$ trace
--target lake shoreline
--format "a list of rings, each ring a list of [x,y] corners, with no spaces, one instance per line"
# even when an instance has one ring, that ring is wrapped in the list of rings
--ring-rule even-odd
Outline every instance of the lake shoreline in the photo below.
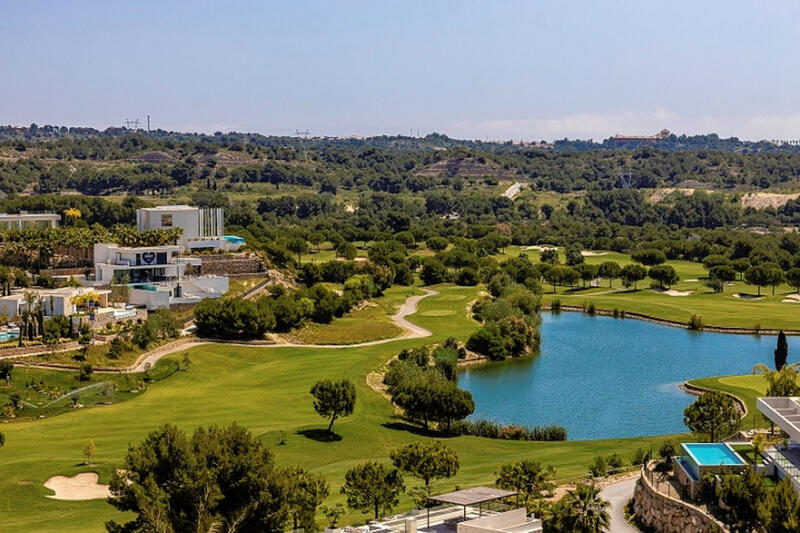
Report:
[[[787,335],[796,336],[800,335],[800,330],[786,330],[762,328],[758,329],[752,328],[740,328],[708,325],[693,331],[704,332],[724,333],[738,335],[759,335],[774,336],[778,335],[779,331],[783,331]],[[594,315],[625,319],[629,318],[661,325],[683,329],[692,330],[687,323],[661,318],[641,313],[629,311],[625,311],[624,317],[620,316],[614,316],[614,312],[611,310],[596,308]],[[573,312],[589,314],[584,306],[564,305],[562,304],[558,310],[553,310],[552,306],[542,306],[541,310],[547,310],[557,314],[560,311]]]

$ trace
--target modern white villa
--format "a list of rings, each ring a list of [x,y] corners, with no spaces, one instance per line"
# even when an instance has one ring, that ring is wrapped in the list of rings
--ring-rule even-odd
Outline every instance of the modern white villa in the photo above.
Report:
[[[92,307],[99,309],[108,307],[110,290],[97,289],[90,287],[65,287],[54,289],[30,289],[18,290],[7,296],[0,297],[0,314],[4,314],[9,319],[13,319],[29,308],[25,295],[30,295],[36,300],[41,302],[43,314],[47,317],[56,316],[69,316],[77,313],[78,309],[73,300],[76,296],[93,293],[96,297]]]
[[[185,250],[207,249],[225,251],[237,251],[245,242],[241,237],[224,234],[224,212],[222,208],[201,208],[185,205],[168,205],[137,209],[137,227],[140,232],[149,230],[181,228],[183,232],[177,243]]]
[[[789,436],[788,444],[768,448],[765,452],[765,462],[768,474],[775,474],[782,479],[786,477],[790,478],[795,489],[800,493],[800,397],[763,397],[757,399],[757,409]]]
[[[125,283],[129,285],[128,302],[135,305],[141,305],[151,310],[175,304],[197,303],[200,299],[221,297],[228,290],[229,280],[224,276],[195,276],[189,269],[200,269],[202,261],[199,257],[181,256],[183,249],[180,245],[174,245],[143,247],[122,247],[115,244],[97,243],[94,247],[95,285],[111,285]]]
[[[0,213],[0,230],[21,229],[40,229],[55,228],[58,224],[61,218],[60,214],[50,213],[30,213],[23,211],[16,214]]]

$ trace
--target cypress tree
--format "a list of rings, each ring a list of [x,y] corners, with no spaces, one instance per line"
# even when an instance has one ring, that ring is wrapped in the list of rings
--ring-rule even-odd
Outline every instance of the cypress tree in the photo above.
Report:
[[[778,335],[777,342],[777,346],[774,352],[775,369],[779,371],[785,366],[787,360],[788,354],[788,345],[785,333],[781,330]]]

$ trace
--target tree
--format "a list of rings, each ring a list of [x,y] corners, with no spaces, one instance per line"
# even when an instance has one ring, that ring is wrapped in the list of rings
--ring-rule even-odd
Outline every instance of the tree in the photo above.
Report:
[[[548,247],[540,250],[540,262],[555,265],[559,263],[560,261],[557,248],[552,248]]]
[[[796,292],[800,292],[800,267],[794,267],[786,271],[785,276],[787,282]]]
[[[762,287],[768,286],[772,281],[772,276],[769,269],[760,265],[749,267],[744,274],[745,279],[748,284],[757,286],[757,292],[759,296]]]
[[[791,397],[800,395],[800,387],[797,383],[799,363],[791,364],[784,363],[780,370],[772,370],[766,365],[762,363],[754,366],[753,370],[753,374],[763,374],[768,384],[766,394],[769,397]],[[776,356],[776,365],[777,363],[777,354]]]
[[[600,497],[600,489],[593,484],[587,483],[582,483],[572,490],[568,491],[556,507],[554,514],[557,531],[579,533],[597,533],[607,530],[610,522],[610,516],[608,510],[609,503]]]
[[[297,260],[299,264],[301,261],[301,255],[309,251],[309,247],[308,243],[305,239],[299,238],[292,238],[287,241],[286,246],[289,250],[297,255]]]
[[[336,246],[335,251],[338,257],[341,257],[351,262],[357,255],[357,250],[355,246],[349,242],[343,241]]]
[[[658,265],[649,269],[648,273],[649,277],[659,282],[661,288],[677,283],[679,277],[673,267],[669,265]]]
[[[6,382],[6,385],[10,384],[12,372],[14,367],[14,363],[9,361],[0,360],[0,378]]]
[[[93,440],[89,439],[86,443],[83,449],[84,459],[84,464],[89,465],[92,457],[97,454],[96,446]]]
[[[335,505],[331,506],[327,506],[323,505],[320,509],[328,522],[329,528],[333,530],[336,526],[338,521],[346,512],[345,508],[343,504],[338,501]]]
[[[733,260],[730,264],[731,268],[740,275],[740,279],[743,279],[745,272],[750,268],[751,264],[749,258],[740,258]]]
[[[323,417],[330,418],[330,422],[327,431],[331,432],[335,420],[339,417],[344,417],[352,414],[355,406],[356,398],[356,391],[354,386],[348,378],[337,382],[333,382],[329,380],[320,380],[312,386],[310,392],[314,398],[314,408],[319,415]]]
[[[741,415],[734,400],[726,394],[716,391],[701,394],[698,399],[684,410],[684,423],[693,433],[708,435],[710,442],[715,442],[739,429],[741,425]]]
[[[551,496],[556,483],[552,482],[556,472],[552,466],[544,467],[541,463],[531,460],[518,460],[513,462],[501,464],[496,476],[496,485],[502,489],[517,491],[517,505],[521,499],[523,504],[529,507],[536,501]]]
[[[140,445],[130,446],[122,466],[113,470],[109,503],[120,511],[135,513],[135,517],[126,523],[107,522],[107,531],[114,533],[142,533],[156,531],[235,531],[239,532],[282,531],[288,520],[288,489],[283,470],[275,468],[273,453],[241,426],[234,424],[227,427],[197,428],[190,439],[175,426],[165,425],[150,433]]]
[[[83,363],[78,369],[78,377],[79,381],[89,381],[91,378],[91,374],[93,373],[93,369],[92,365],[88,363]]]
[[[457,454],[440,441],[425,441],[412,443],[392,451],[390,455],[395,467],[423,480],[426,488],[430,485],[431,480],[453,477],[458,472],[459,462]]]
[[[788,354],[788,345],[786,336],[783,330],[780,330],[777,339],[777,345],[774,351],[774,360],[775,368],[778,372],[786,365]]]
[[[609,288],[611,288],[613,280],[619,278],[621,274],[621,268],[618,263],[611,261],[607,261],[600,264],[598,271],[598,276],[604,279],[607,279],[609,283]]]
[[[440,252],[445,250],[448,246],[448,242],[447,238],[437,236],[426,239],[426,244],[429,249],[435,252]]]
[[[631,254],[631,258],[635,261],[649,267],[660,265],[666,261],[666,256],[661,250],[653,249],[644,249],[635,251]]]
[[[90,325],[86,323],[82,323],[79,329],[79,335],[78,342],[82,348],[82,356],[85,361],[89,348],[94,340],[93,332]]]
[[[720,499],[727,509],[728,520],[732,533],[751,533],[768,520],[767,497],[767,490],[764,477],[751,467],[746,469],[741,475],[727,475],[722,478],[720,494]]]
[[[587,282],[591,282],[593,280],[598,277],[599,265],[590,264],[586,263],[582,263],[576,267],[580,275],[584,288],[586,287]]]
[[[573,244],[566,246],[565,250],[566,264],[573,267],[584,263],[585,259],[582,253],[580,246]]]
[[[678,451],[677,444],[672,440],[667,440],[659,447],[658,454],[662,461],[663,465],[669,465],[672,458],[676,455]]]
[[[329,495],[329,486],[326,480],[322,476],[308,472],[298,466],[293,466],[284,470],[283,476],[286,482],[287,497],[285,503],[292,521],[293,530],[302,529],[309,532],[317,530],[315,518],[316,510]]]
[[[123,341],[118,334],[111,340],[109,344],[109,348],[106,356],[111,359],[119,359],[124,352],[125,346]]]
[[[42,342],[52,351],[55,349],[59,342],[61,337],[61,326],[54,318],[45,322],[42,334]]]
[[[766,500],[768,511],[768,517],[765,530],[770,533],[797,533],[800,529],[800,499],[797,492],[792,485],[791,478],[787,476],[778,483],[774,490],[769,493]]]
[[[397,468],[389,468],[382,464],[371,461],[356,466],[347,471],[345,475],[345,483],[341,489],[341,493],[346,495],[348,506],[366,513],[374,511],[374,519],[378,519],[381,512],[387,512],[399,503],[399,495],[405,490],[402,475]]]
[[[447,270],[444,264],[439,260],[435,258],[427,258],[423,260],[420,276],[425,285],[431,285],[441,283],[446,280]]]
[[[0,447],[4,446],[5,442],[5,435],[2,433],[0,433]]]
[[[645,278],[647,274],[646,268],[638,264],[629,264],[622,268],[620,276],[625,286],[628,287],[633,286],[634,290],[637,290],[637,283]]]
[[[715,280],[719,282],[722,287],[724,287],[724,283],[735,281],[736,273],[730,266],[724,265],[713,266],[709,271],[709,280]],[[718,291],[722,293],[722,290]]]

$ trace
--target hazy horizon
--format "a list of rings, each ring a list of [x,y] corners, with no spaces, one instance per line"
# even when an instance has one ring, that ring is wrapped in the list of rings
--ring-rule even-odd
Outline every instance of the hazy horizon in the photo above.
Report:
[[[624,1],[565,3],[547,2],[300,2],[284,4],[146,1],[124,4],[87,1],[8,4],[0,21],[0,44],[9,55],[0,65],[0,123],[108,127],[151,114],[152,128],[188,132],[242,131],[284,136],[305,129],[315,136],[423,135],[436,132],[460,139],[503,140],[604,139],[615,134],[650,135],[664,128],[689,135],[710,133],[747,140],[800,138],[800,101],[794,95],[800,76],[795,60],[800,45],[793,37],[800,4],[777,1],[764,6],[746,2],[673,2],[663,6]]]

